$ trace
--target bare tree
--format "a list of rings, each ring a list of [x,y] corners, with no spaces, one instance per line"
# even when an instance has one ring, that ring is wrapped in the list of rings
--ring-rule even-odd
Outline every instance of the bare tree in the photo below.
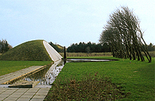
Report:
[[[143,36],[140,28],[140,24],[137,16],[135,16],[131,10],[130,11],[128,7],[121,7],[121,9],[117,9],[115,12],[110,15],[110,18],[107,24],[104,28],[104,30],[101,35],[99,41],[102,43],[106,43],[110,44],[112,49],[113,55],[113,56],[121,58],[129,58],[135,60],[136,58],[139,60],[144,61],[144,58],[141,52],[143,51],[145,54],[149,62],[151,62],[151,57],[148,52],[146,48],[146,44],[143,38]]]

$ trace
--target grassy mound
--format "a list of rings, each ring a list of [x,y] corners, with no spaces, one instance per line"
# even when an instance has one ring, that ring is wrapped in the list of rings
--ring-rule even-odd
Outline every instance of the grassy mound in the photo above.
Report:
[[[8,51],[0,56],[0,60],[10,60],[25,61],[51,61],[51,60],[43,44],[43,40],[32,40],[34,41],[29,41],[19,45]]]

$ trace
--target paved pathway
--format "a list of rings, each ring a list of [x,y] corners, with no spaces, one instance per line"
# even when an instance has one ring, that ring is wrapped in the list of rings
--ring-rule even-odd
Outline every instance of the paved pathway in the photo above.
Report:
[[[47,86],[37,85],[36,87],[32,88],[10,88],[6,87],[9,85],[0,85],[0,101],[43,101],[47,94],[51,86]],[[43,66],[34,66],[20,70],[16,72],[11,73],[1,76],[0,77],[0,84],[4,83],[5,82],[25,74],[30,72],[33,71],[34,71],[42,67]]]
[[[14,72],[4,75],[0,76],[0,84],[1,84],[7,81],[12,80],[15,78],[21,77],[21,76],[29,73],[33,71],[35,71],[41,68],[43,68],[43,66],[32,66],[27,68]]]
[[[0,88],[0,101],[43,101],[47,94],[50,88]]]

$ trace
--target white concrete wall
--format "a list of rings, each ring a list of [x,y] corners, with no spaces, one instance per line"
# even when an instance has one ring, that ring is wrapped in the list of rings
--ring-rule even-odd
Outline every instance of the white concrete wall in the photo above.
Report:
[[[62,59],[63,57],[51,46],[48,42],[44,41],[43,40],[43,44],[51,59],[55,62]]]

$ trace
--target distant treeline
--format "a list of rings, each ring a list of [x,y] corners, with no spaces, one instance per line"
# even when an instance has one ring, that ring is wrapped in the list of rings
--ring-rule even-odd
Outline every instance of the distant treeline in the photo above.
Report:
[[[151,42],[148,46],[147,44],[148,51],[155,51],[155,44],[154,46]]]
[[[85,53],[100,52],[111,52],[110,46],[106,43],[102,44],[100,43],[98,44],[90,42],[86,43],[84,42],[80,42],[78,43],[74,43],[67,48],[67,52],[81,52]],[[4,53],[8,51],[8,50],[12,48],[13,47],[9,44],[8,43],[7,41],[2,39],[1,41],[0,39],[0,53]],[[63,46],[62,46],[58,44],[54,44],[51,42],[48,43],[55,49],[55,50],[59,52],[63,52],[64,50]],[[154,45],[151,43],[148,45],[147,46],[148,51],[155,51],[155,45]]]
[[[98,44],[90,42],[87,43],[83,42],[78,42],[80,43],[74,43],[67,48],[67,52],[81,52],[85,53],[100,52],[111,52],[110,46],[106,43],[103,44],[99,43]],[[59,52],[63,52],[63,46],[56,44],[51,43],[53,42],[49,42],[49,43],[55,50]],[[154,45],[151,43],[148,45],[147,46],[148,51],[155,51],[155,45]]]
[[[85,53],[98,52],[111,52],[110,46],[106,43],[102,44],[100,43],[98,44],[90,42],[86,43],[82,42],[78,43],[74,43],[67,48],[67,52],[81,52]],[[154,45],[151,43],[148,45],[147,46],[148,51],[155,51],[155,45]]]
[[[2,39],[1,41],[0,39],[0,53],[4,53],[8,51],[8,50],[12,48],[12,46],[8,44],[8,42],[7,41]]]
[[[67,48],[67,52],[82,52],[86,53],[97,52],[110,52],[110,50],[109,45],[105,43],[103,44],[98,44],[89,42],[87,43],[82,42],[78,43],[75,43],[74,45],[74,43],[70,46]]]

